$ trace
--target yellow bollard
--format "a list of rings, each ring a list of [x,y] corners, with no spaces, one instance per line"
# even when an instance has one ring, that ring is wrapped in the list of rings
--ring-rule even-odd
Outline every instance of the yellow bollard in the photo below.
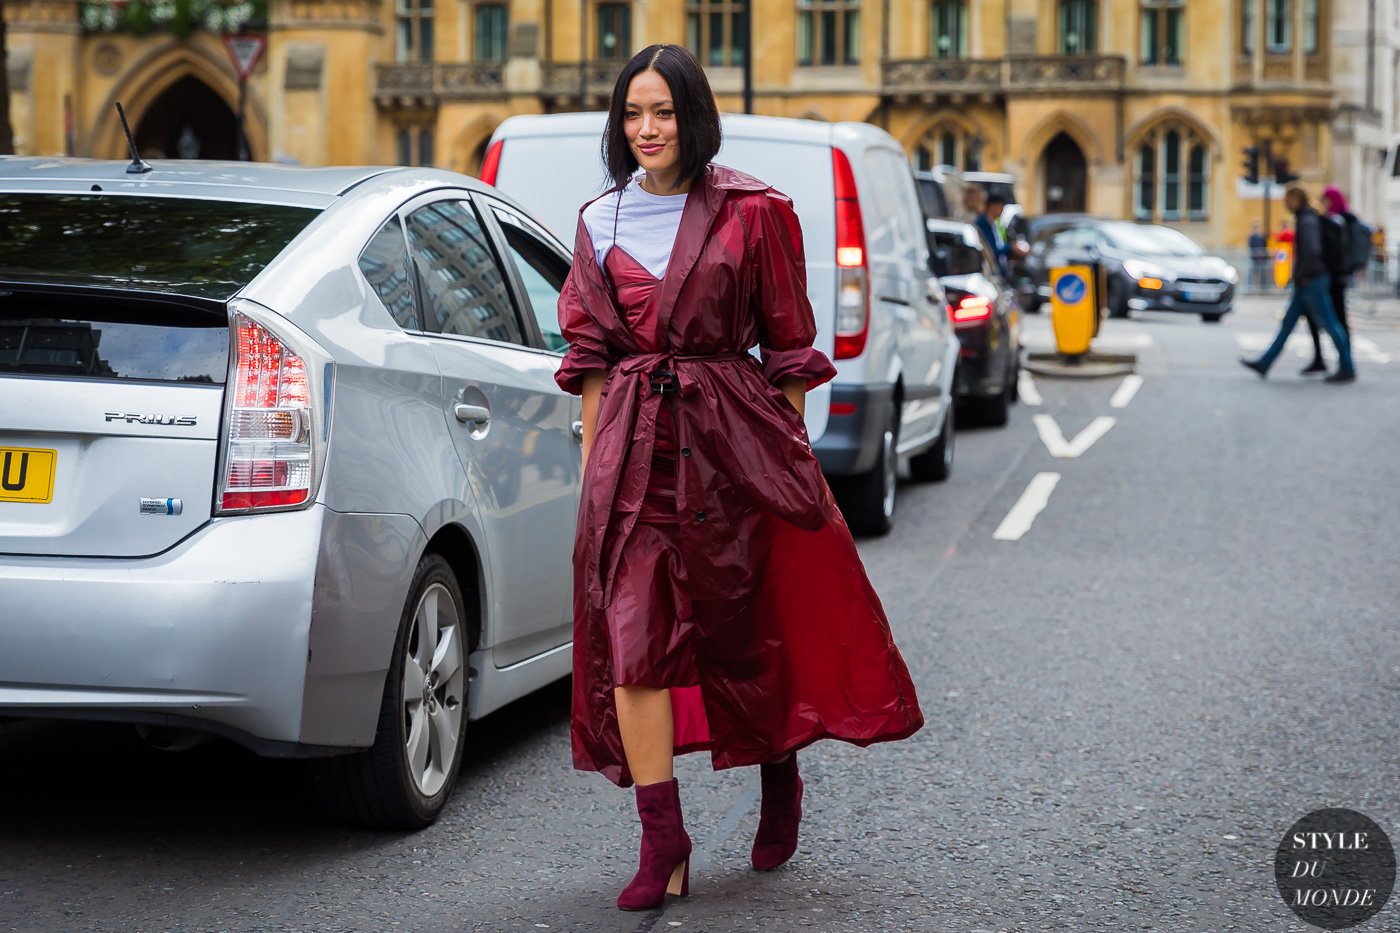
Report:
[[[1282,242],[1275,245],[1273,252],[1273,277],[1278,288],[1286,288],[1291,279],[1293,260],[1293,244],[1289,242]]]
[[[1051,316],[1057,351],[1064,356],[1081,356],[1088,352],[1092,340],[1096,333],[1099,315],[1098,277],[1095,267],[1090,265],[1074,265],[1050,269]]]

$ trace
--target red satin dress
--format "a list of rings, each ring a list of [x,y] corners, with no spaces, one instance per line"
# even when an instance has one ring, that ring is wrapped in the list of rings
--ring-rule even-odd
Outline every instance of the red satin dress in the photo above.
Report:
[[[673,422],[665,405],[659,411],[650,475],[638,518],[624,541],[616,579],[616,592],[607,617],[616,684],[671,688],[677,746],[701,745],[709,740],[699,689],[699,679],[692,643],[694,623],[685,589],[688,581],[677,538],[679,522],[676,500],[677,452]],[[660,281],[620,246],[610,247],[603,266],[611,283],[617,303],[642,352],[659,351],[658,333]]]

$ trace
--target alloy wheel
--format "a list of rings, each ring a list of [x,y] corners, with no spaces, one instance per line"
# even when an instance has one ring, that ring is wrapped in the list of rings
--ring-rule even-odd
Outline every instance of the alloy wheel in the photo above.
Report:
[[[425,590],[416,608],[405,651],[403,685],[405,753],[409,771],[419,791],[426,797],[433,797],[443,788],[455,758],[465,709],[463,689],[465,681],[461,615],[449,591],[441,583],[434,583]]]

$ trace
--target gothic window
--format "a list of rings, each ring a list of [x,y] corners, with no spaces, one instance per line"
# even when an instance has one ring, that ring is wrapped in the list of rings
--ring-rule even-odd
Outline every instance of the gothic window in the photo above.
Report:
[[[1154,129],[1139,141],[1134,155],[1133,212],[1135,219],[1146,221],[1206,220],[1208,216],[1209,152],[1207,142],[1187,126],[1172,123]]]
[[[396,56],[398,61],[431,61],[433,57],[433,0],[396,0]]]
[[[617,61],[628,58],[632,54],[631,19],[631,3],[603,2],[597,4],[597,54],[600,59]]]
[[[860,0],[797,0],[797,19],[798,64],[804,66],[826,66],[855,65],[859,63],[860,41]]]
[[[1241,0],[1241,52],[1247,56],[1253,53],[1255,46],[1255,6],[1259,0]]]
[[[1303,0],[1302,15],[1303,49],[1304,53],[1311,55],[1317,53],[1319,49],[1319,0]]]
[[[1293,19],[1292,0],[1266,0],[1266,50],[1271,53],[1291,53],[1293,41]]]
[[[966,0],[934,0],[932,7],[932,41],[931,46],[933,58],[962,58],[968,55],[968,10]]]
[[[1176,66],[1182,63],[1185,47],[1185,0],[1142,0],[1141,19],[1141,44],[1140,55],[1142,64]]]
[[[508,6],[504,3],[483,3],[476,3],[473,13],[473,57],[476,62],[504,62],[507,56]]]
[[[1061,54],[1091,54],[1097,52],[1097,0],[1059,0],[1059,50]]]
[[[743,53],[745,45],[743,7],[741,0],[688,0],[686,5],[687,29],[687,46],[703,64],[709,67],[739,66],[743,64]]]
[[[424,127],[403,126],[398,129],[396,136],[398,164],[409,166],[431,166],[433,162],[433,134],[431,129]]]
[[[966,171],[981,171],[981,138],[975,134],[970,134],[959,125],[943,124],[932,128],[916,145],[913,159],[916,169],[929,170],[938,165],[947,165]]]

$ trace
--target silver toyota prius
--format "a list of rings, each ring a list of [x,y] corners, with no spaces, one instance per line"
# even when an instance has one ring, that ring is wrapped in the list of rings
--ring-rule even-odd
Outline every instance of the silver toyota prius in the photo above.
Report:
[[[158,734],[216,734],[270,756],[325,756],[318,786],[334,813],[366,825],[413,828],[432,822],[453,790],[468,722],[569,673],[571,549],[580,481],[580,406],[553,383],[562,350],[555,303],[571,261],[566,247],[514,203],[476,180],[443,171],[403,168],[298,168],[244,163],[126,162],[0,158],[0,715],[126,721]]]

